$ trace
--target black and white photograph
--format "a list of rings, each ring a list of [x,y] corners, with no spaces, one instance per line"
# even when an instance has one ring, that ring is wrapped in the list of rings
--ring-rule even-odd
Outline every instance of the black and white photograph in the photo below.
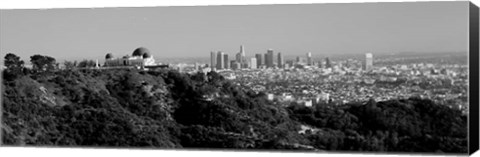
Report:
[[[478,47],[472,52],[471,37],[472,11],[476,11],[476,40],[478,44],[478,7],[468,1],[434,1],[430,2],[385,2],[192,6],[124,7],[28,9],[0,9],[1,94],[1,146],[26,147],[173,150],[250,151],[270,152],[352,153],[467,155],[478,150],[478,138],[472,144],[469,137],[478,137],[478,125],[470,125],[472,114],[478,117],[478,100],[473,105],[471,99],[478,99]]]

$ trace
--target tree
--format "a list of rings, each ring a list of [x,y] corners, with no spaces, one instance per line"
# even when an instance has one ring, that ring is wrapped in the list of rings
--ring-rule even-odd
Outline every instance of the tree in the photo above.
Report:
[[[70,61],[65,61],[64,63],[65,69],[69,70],[74,68],[75,67],[75,63]]]
[[[33,66],[33,70],[40,72],[48,71],[52,71],[55,69],[56,65],[56,61],[53,57],[40,55],[36,54],[36,55],[31,56],[31,62]]]
[[[17,70],[21,70],[23,68],[24,62],[25,61],[20,60],[20,57],[12,53],[8,53],[4,58],[5,59],[4,63],[7,69]]]
[[[14,54],[10,53],[9,53],[4,57],[5,61],[4,63],[6,68],[3,72],[4,76],[3,74],[4,79],[9,80],[13,80],[19,76],[23,74],[23,70],[24,68],[23,63],[24,65],[24,61],[20,60],[20,57]]]
[[[96,66],[96,62],[92,60],[84,60],[78,63],[78,67],[86,68],[87,67],[94,67]]]
[[[199,82],[205,82],[206,80],[205,78],[206,74],[202,72],[197,72],[196,74],[192,75],[192,80]]]
[[[208,82],[209,82],[216,86],[220,86],[223,81],[224,81],[224,77],[218,73],[214,71],[211,71],[207,73]]]

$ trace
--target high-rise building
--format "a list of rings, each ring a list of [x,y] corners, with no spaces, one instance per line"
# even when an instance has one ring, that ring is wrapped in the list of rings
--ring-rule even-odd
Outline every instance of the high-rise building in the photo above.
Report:
[[[264,64],[262,64],[266,66],[264,67],[267,67],[267,61],[268,63],[267,59],[268,61],[268,55],[269,54],[265,53],[263,59],[264,57]]]
[[[277,55],[277,64],[278,68],[283,68],[285,63],[284,60],[283,56],[281,52],[280,51]]]
[[[274,53],[272,49],[268,49],[267,52],[267,58],[266,60],[267,68],[273,68],[274,66]]]
[[[262,65],[264,65],[263,55],[261,54],[257,54],[255,55],[257,63],[256,66],[257,64],[257,68],[258,67]]]
[[[249,63],[247,62],[245,62],[241,64],[241,67],[245,69],[245,68],[249,68]]]
[[[241,68],[240,65],[241,67],[240,63],[234,60],[232,60],[231,63],[231,68],[234,70],[240,69]]]
[[[226,69],[230,69],[230,66],[228,58],[228,54],[223,54],[223,58],[224,64],[223,66],[225,66],[222,68]]]
[[[240,50],[235,56],[235,60],[240,63],[243,64],[246,62],[247,62],[245,53],[244,46],[242,45],[240,46]]]
[[[257,69],[257,59],[255,58],[251,58],[250,61],[250,68],[253,69]]]
[[[247,62],[246,61],[246,56],[245,52],[244,47],[242,44],[240,47],[241,61],[243,63]]]
[[[323,68],[323,62],[322,61],[318,61],[317,66],[318,64],[318,68]]]
[[[210,67],[212,71],[214,71],[216,66],[217,66],[216,63],[216,59],[217,61],[216,56],[217,56],[216,52],[213,52],[212,50],[211,55],[211,60]]]
[[[241,61],[241,53],[237,53],[235,56],[235,61],[240,63]]]
[[[368,71],[372,70],[373,68],[373,57],[372,53],[366,53],[365,56],[365,58],[363,66],[363,70]]]
[[[230,63],[230,68],[233,70],[235,70],[235,66],[234,68],[236,61],[237,60],[231,60]]]
[[[328,68],[332,68],[331,62],[329,58],[327,56],[325,59],[325,67]]]
[[[311,52],[308,52],[307,55],[307,65],[311,66],[312,64],[313,66],[312,61],[312,56]]]
[[[215,67],[219,70],[223,69],[224,67],[224,53],[220,51],[218,51],[217,54],[217,67]]]
[[[298,55],[296,58],[296,63],[300,63],[301,61],[301,59]]]

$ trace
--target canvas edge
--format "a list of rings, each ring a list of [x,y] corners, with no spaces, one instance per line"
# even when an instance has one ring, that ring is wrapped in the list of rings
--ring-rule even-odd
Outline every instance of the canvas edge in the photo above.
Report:
[[[469,137],[468,143],[469,151],[470,156],[479,149],[479,96],[478,98],[479,92],[479,10],[477,6],[471,2],[469,4],[469,71],[470,69],[469,78],[469,95],[469,112],[468,123],[469,127],[468,131]]]
[[[468,127],[468,153],[471,155],[476,152],[479,148],[479,102],[480,97],[479,92],[479,81],[472,81],[475,80],[479,80],[479,52],[479,7],[470,1],[468,13],[469,23],[468,34],[469,40],[468,44],[469,52],[468,50],[469,82],[469,104]],[[410,152],[395,152],[391,153],[385,152],[361,152],[331,151],[319,153],[320,154],[332,154],[355,155],[363,155],[367,154],[374,155],[446,155],[454,155],[457,153],[451,154],[420,153]],[[250,6],[248,5],[202,5],[198,6],[157,6],[135,7],[93,7],[96,9],[121,8],[139,8],[172,7],[197,7],[232,6]],[[230,149],[202,149],[188,148],[186,149],[173,149],[171,150],[188,151],[215,151],[236,152],[238,151],[243,152],[242,150]],[[16,146],[3,145],[2,127],[2,123],[3,114],[0,114],[0,147],[18,147]],[[313,4],[351,4],[374,3],[381,3],[379,2],[353,2],[351,3],[310,3]],[[278,151],[271,151],[277,153],[285,152],[286,153],[309,153],[311,152],[295,151],[285,151],[282,150]],[[259,5],[309,5],[302,3],[297,4],[256,4]],[[99,147],[62,147],[65,148],[95,149]],[[33,9],[25,9],[21,8],[19,9],[0,9],[1,11],[16,10],[35,10]],[[51,9],[90,9],[88,8],[48,8]],[[255,152],[269,152],[272,150],[251,150]],[[411,2],[409,3],[428,2],[445,2],[443,1],[420,1],[416,2]],[[3,86],[3,73],[0,72],[0,82]],[[100,147],[102,149],[118,149],[118,147]],[[124,149],[145,150],[145,148],[122,148]],[[405,2],[380,2],[383,3],[408,3],[409,1]],[[0,58],[0,64],[3,65],[4,58]],[[47,146],[43,148],[63,148],[61,147],[53,147]],[[0,103],[3,103],[3,97],[0,95]],[[42,148],[42,146],[30,146],[33,148]],[[4,89],[0,87],[0,92],[4,93]],[[0,105],[0,111],[3,111],[3,105]],[[170,150],[168,149],[153,149],[156,150]],[[17,146],[20,147],[31,147],[29,146]],[[249,149],[245,152],[251,152]]]

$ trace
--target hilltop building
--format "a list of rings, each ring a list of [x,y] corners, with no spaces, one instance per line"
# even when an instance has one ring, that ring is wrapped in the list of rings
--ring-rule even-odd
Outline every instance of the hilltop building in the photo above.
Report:
[[[135,49],[131,56],[127,55],[122,57],[123,58],[114,58],[114,56],[110,53],[108,53],[105,57],[105,64],[103,64],[107,67],[124,66],[135,66],[139,67],[152,66],[156,65],[153,56],[151,55],[149,50],[143,47],[142,47]]]

